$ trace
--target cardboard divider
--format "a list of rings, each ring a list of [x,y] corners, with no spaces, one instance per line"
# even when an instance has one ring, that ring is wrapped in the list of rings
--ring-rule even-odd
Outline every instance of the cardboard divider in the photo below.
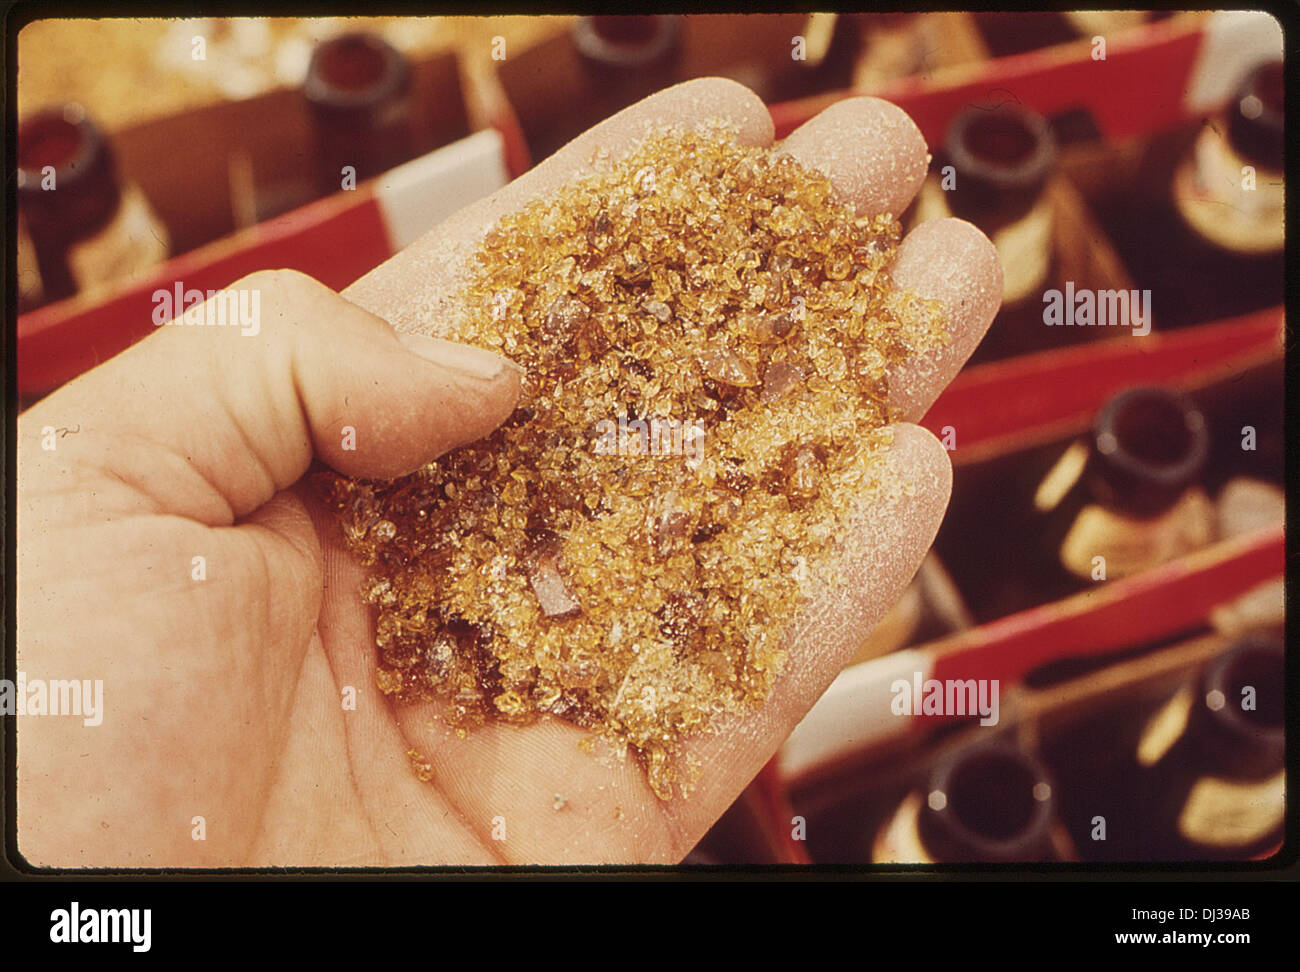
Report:
[[[245,160],[259,214],[275,215],[316,199],[309,163],[314,151],[312,125],[308,108],[299,90],[283,87],[246,100],[214,102],[181,115],[154,119],[110,133],[123,177],[139,184],[169,231],[176,256],[230,234],[240,226],[231,197],[231,160],[236,150]],[[416,104],[413,140],[414,158],[471,133],[456,53],[446,51],[412,62],[412,86]]]
[[[450,213],[505,184],[504,137],[491,129],[446,146],[358,186],[355,191],[337,193],[167,261],[109,297],[86,293],[25,313],[18,321],[18,393],[27,403],[122,350],[153,330],[153,295],[160,289],[170,292],[179,281],[186,291],[220,289],[256,269],[295,268],[338,290],[344,288]]]
[[[957,430],[957,448],[950,454],[955,465],[972,463],[1067,437],[1083,430],[1103,403],[1122,388],[1137,384],[1163,384],[1190,391],[1282,356],[1285,321],[1284,308],[1278,307],[1226,321],[1162,334],[1155,330],[1143,337],[1124,336],[965,368],[939,397],[921,422],[939,437],[947,426]]]
[[[1199,15],[1177,17],[1128,30],[1110,39],[1105,62],[1093,61],[1090,44],[1084,40],[980,63],[955,65],[926,75],[905,78],[870,93],[900,105],[912,117],[930,144],[937,144],[955,114],[970,105],[993,106],[1003,101],[1016,101],[1048,117],[1085,106],[1092,112],[1101,133],[1109,138],[1152,133],[1169,128],[1188,118],[1187,94],[1193,85],[1207,22]],[[858,92],[838,91],[771,106],[778,139],[829,105]]]
[[[898,678],[909,682],[919,674],[922,679],[998,679],[1004,692],[1019,684],[1030,671],[1049,662],[1070,658],[1104,657],[1140,645],[1187,634],[1207,624],[1214,608],[1283,573],[1285,553],[1283,530],[1281,525],[1223,542],[1130,578],[1112,581],[1072,597],[997,620],[926,645],[909,648],[844,670],[787,740],[778,758],[784,784],[794,789],[890,750],[909,737],[925,737],[954,720],[952,715],[927,715],[899,718],[889,714],[890,688]]]

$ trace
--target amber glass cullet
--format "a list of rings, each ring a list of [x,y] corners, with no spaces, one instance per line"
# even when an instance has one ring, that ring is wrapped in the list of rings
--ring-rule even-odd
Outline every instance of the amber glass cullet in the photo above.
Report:
[[[851,528],[851,506],[905,485],[881,480],[879,450],[888,439],[888,371],[894,363],[938,348],[949,338],[936,307],[894,289],[887,274],[900,234],[891,215],[860,217],[837,201],[827,179],[767,150],[740,146],[729,131],[665,132],[605,171],[503,218],[481,243],[458,307],[465,311],[438,332],[504,354],[522,366],[526,378],[517,411],[497,432],[392,483],[331,479],[326,491],[351,547],[374,571],[364,596],[376,606],[381,688],[403,700],[436,699],[449,723],[465,731],[488,718],[523,724],[549,714],[584,727],[641,756],[656,794],[666,799],[693,774],[682,740],[752,709],[767,697],[784,660],[783,633],[806,598],[836,583],[833,544]]]

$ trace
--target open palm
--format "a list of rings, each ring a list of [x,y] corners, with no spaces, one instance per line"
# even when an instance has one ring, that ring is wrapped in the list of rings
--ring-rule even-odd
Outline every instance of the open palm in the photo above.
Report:
[[[298,273],[269,271],[233,284],[261,292],[261,334],[247,338],[233,328],[166,328],[37,404],[19,418],[18,662],[28,678],[104,679],[105,715],[100,727],[72,717],[21,716],[18,735],[19,849],[32,864],[48,866],[216,866],[674,862],[681,859],[765,762],[907,583],[933,538],[946,505],[951,475],[945,451],[921,428],[899,423],[888,460],[909,490],[856,510],[858,527],[842,539],[847,584],[808,603],[787,635],[790,662],[770,699],[758,713],[690,743],[704,771],[689,799],[658,800],[634,759],[579,749],[584,731],[548,717],[526,727],[489,725],[461,737],[437,718],[436,704],[397,705],[377,690],[372,611],[357,594],[365,572],[343,546],[337,526],[301,480],[314,458],[350,475],[392,478],[490,430],[513,409],[519,375],[490,355],[467,356],[436,338],[472,246],[498,217],[621,157],[655,127],[728,121],[746,144],[771,145],[771,119],[756,96],[730,81],[702,80],[668,89],[596,127],[515,183],[452,218],[338,296]],[[891,395],[903,419],[914,422],[968,357],[998,307],[1002,275],[990,243],[968,223],[943,219],[922,225],[904,241],[893,273],[896,284],[945,303],[952,346],[890,374]],[[861,212],[902,211],[928,168],[925,144],[903,112],[881,101],[862,97],[836,104],[789,137],[782,149],[823,172]]]

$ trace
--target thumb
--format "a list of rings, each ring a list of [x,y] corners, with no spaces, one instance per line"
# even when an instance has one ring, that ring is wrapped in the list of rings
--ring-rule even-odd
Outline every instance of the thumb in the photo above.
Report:
[[[223,526],[253,511],[302,476],[315,456],[346,475],[383,479],[404,475],[449,449],[486,435],[512,413],[522,374],[511,362],[490,352],[419,335],[398,335],[388,324],[303,274],[281,269],[251,274],[108,362],[92,370],[30,409],[24,420],[31,436],[44,428],[77,429],[81,434],[57,440],[58,466],[82,459],[122,480],[156,512],[169,512]],[[225,301],[226,314],[202,316],[215,301]],[[239,326],[203,326],[203,320],[237,322]],[[39,463],[42,450],[26,450]]]

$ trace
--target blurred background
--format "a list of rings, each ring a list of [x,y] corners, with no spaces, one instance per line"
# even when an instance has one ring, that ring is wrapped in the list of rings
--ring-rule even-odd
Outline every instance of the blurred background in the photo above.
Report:
[[[930,179],[901,222],[952,214],[976,223],[996,242],[1005,270],[1003,309],[971,363],[925,419],[955,462],[954,499],[933,551],[904,597],[771,763],[691,856],[689,864],[1232,860],[1265,859],[1280,847],[1284,812],[1282,638],[1284,187],[1282,33],[1271,16],[1247,12],[1059,12],[578,17],[45,20],[18,34],[18,392],[26,404],[150,332],[154,294],[222,286],[259,267],[293,266],[341,289],[448,215],[525,171],[586,128],[653,91],[693,76],[722,75],[744,82],[769,103],[779,138],[839,98],[868,92],[897,102],[916,119],[933,151]]]

